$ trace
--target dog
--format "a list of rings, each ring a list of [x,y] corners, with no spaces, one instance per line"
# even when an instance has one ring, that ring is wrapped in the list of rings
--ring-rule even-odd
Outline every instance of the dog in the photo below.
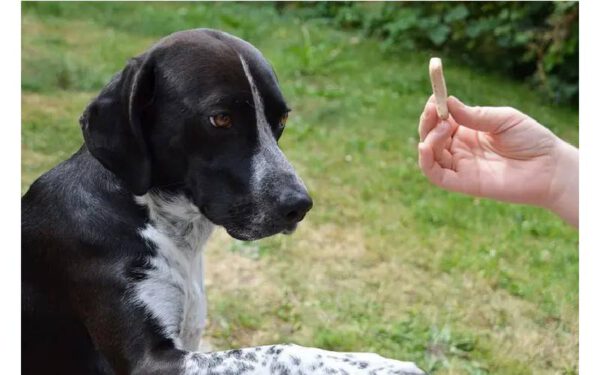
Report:
[[[281,233],[291,233],[313,205],[306,188],[276,143],[283,133],[289,110],[272,67],[254,46],[230,34],[206,28],[173,33],[127,63],[88,105],[80,119],[84,143],[74,155],[37,179],[22,199],[22,369],[24,374],[375,374],[423,374],[413,363],[386,359],[371,353],[340,353],[293,345],[273,345],[207,353],[197,351],[206,316],[202,250],[214,227],[221,226],[235,239],[254,240]]]

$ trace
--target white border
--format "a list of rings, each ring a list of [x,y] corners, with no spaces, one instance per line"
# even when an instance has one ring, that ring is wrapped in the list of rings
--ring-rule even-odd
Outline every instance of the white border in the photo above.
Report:
[[[599,202],[598,195],[600,188],[598,141],[600,141],[600,125],[599,106],[596,102],[599,98],[598,89],[600,85],[598,70],[599,55],[597,46],[600,33],[598,18],[600,7],[597,1],[587,0],[580,3],[580,192],[580,374],[600,374],[600,365],[598,360],[598,350],[600,330],[600,279],[598,269],[600,265],[600,235],[598,219]]]
[[[20,374],[20,267],[20,165],[21,123],[20,110],[21,106],[20,93],[20,40],[21,26],[20,3],[15,1],[0,2],[0,42],[2,47],[1,68],[2,88],[0,102],[2,106],[2,135],[0,139],[0,167],[2,178],[0,198],[2,238],[2,260],[0,264],[0,292],[2,296],[2,305],[0,321],[2,336],[0,340],[0,351],[3,355],[2,372],[8,374]]]

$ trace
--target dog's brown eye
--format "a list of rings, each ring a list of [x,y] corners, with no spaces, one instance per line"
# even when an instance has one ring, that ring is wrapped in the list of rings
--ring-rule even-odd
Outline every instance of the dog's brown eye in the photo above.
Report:
[[[221,128],[228,128],[232,126],[232,121],[231,116],[230,116],[226,114],[217,114],[219,115],[210,116],[209,119],[211,123],[214,127]]]
[[[280,128],[284,128],[286,124],[288,117],[288,113],[287,113],[283,115],[280,120]]]

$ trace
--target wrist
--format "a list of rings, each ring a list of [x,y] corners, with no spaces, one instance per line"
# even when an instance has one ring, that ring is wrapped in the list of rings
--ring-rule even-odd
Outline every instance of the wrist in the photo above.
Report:
[[[578,227],[579,207],[579,152],[577,148],[560,139],[557,139],[556,160],[556,167],[552,181],[549,190],[548,198],[543,206],[558,215],[573,226]]]

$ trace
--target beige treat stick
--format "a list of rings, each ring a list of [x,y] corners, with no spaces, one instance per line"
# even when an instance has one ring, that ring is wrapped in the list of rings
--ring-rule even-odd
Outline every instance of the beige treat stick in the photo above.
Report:
[[[440,58],[435,57],[430,59],[429,70],[430,77],[433,91],[435,98],[437,112],[439,117],[444,120],[448,119],[447,95],[447,91],[444,78],[442,66],[442,62]]]

